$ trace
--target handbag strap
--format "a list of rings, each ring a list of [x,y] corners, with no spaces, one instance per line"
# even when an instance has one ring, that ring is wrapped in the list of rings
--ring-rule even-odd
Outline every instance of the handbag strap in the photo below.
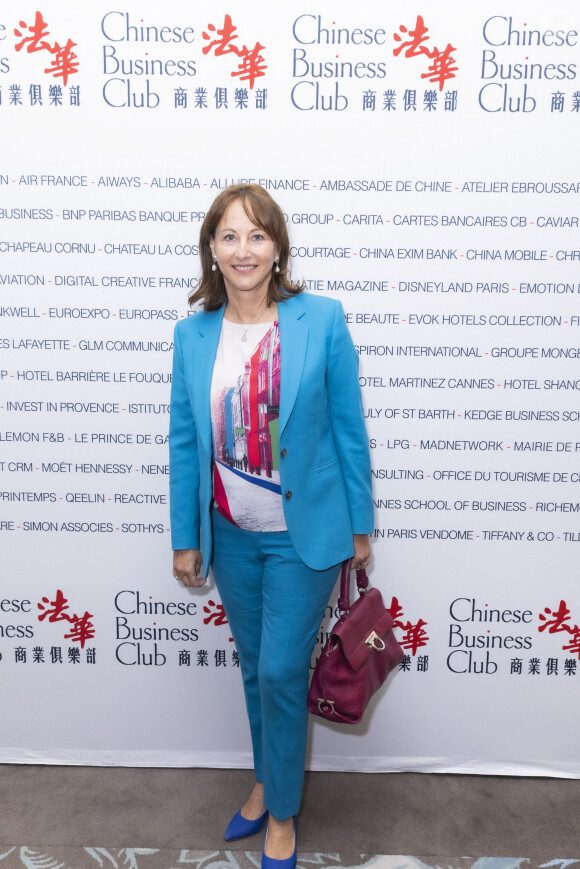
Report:
[[[341,579],[340,596],[338,600],[338,608],[340,611],[342,620],[348,616],[350,608],[350,585],[351,559],[348,559],[343,562],[341,572]],[[361,568],[356,571],[356,582],[358,591],[362,594],[365,594],[369,584],[369,580],[365,568]]]

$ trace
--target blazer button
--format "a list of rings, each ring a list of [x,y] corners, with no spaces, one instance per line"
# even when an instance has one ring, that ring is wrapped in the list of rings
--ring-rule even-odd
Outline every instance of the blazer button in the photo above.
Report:
[[[281,450],[281,457],[284,458],[287,456],[287,449],[285,448]]]
[[[286,490],[285,497],[288,501],[289,500],[292,498],[292,493],[289,489],[287,492]]]

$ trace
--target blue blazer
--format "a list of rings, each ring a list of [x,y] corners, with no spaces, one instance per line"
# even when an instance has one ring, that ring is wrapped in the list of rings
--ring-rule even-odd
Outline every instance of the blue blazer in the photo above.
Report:
[[[313,570],[322,570],[353,555],[353,533],[372,533],[374,522],[369,449],[358,377],[358,356],[345,323],[343,310],[339,301],[303,293],[278,304],[281,364],[281,387],[279,427],[280,473],[284,514],[290,538],[300,558]],[[210,510],[212,498],[212,437],[210,411],[210,386],[225,306],[209,314],[202,311],[178,323],[175,329],[170,424],[170,510],[173,549],[201,549],[205,577],[210,567],[212,548]]]

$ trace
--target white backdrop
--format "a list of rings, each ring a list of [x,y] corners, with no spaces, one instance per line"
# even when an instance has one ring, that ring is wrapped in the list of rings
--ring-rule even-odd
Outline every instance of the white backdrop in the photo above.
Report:
[[[0,11],[0,113],[3,135],[0,169],[0,437],[2,576],[0,608],[1,762],[247,766],[251,762],[236,655],[214,586],[190,593],[172,580],[167,507],[167,434],[172,331],[198,273],[196,238],[208,204],[226,184],[248,179],[266,185],[287,213],[296,277],[306,279],[310,291],[341,299],[360,356],[361,379],[373,459],[376,511],[371,579],[395,607],[406,659],[356,729],[313,722],[310,764],[315,769],[404,770],[579,776],[577,728],[580,601],[578,578],[580,450],[579,296],[578,53],[580,14],[573,2],[378,3],[217,2],[204,8],[177,0],[166,5],[128,0],[122,8],[49,0],[40,5],[7,0]]]

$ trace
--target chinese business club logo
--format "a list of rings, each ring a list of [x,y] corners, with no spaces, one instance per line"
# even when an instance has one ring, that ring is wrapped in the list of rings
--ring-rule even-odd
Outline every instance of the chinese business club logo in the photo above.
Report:
[[[538,627],[539,632],[543,632],[547,630],[548,634],[564,633],[565,642],[562,646],[562,651],[567,651],[576,656],[580,659],[580,628],[577,624],[571,625],[571,612],[564,600],[561,600],[558,609],[551,610],[548,606],[539,616],[539,620],[543,623]]]
[[[65,622],[65,630],[70,631],[64,634],[64,639],[68,639],[75,643],[79,643],[80,647],[84,649],[86,641],[95,637],[95,629],[91,620],[94,616],[85,610],[82,616],[68,612],[70,608],[67,599],[59,588],[56,593],[54,601],[45,596],[37,606],[41,612],[38,616],[38,621],[43,622],[46,618],[49,623]]]
[[[248,81],[252,90],[256,79],[265,75],[267,67],[262,52],[266,47],[256,40],[254,47],[250,49],[244,43],[241,47],[234,41],[240,39],[236,32],[237,28],[234,24],[230,15],[225,13],[222,27],[218,28],[212,23],[208,24],[207,31],[202,32],[203,39],[209,43],[202,48],[203,55],[207,55],[212,49],[215,57],[232,54],[241,61],[235,70],[231,72],[231,77],[239,77],[239,81]]]
[[[55,78],[61,78],[64,85],[67,86],[69,76],[78,72],[79,64],[76,53],[72,50],[78,45],[69,38],[62,46],[58,41],[51,42],[46,39],[50,36],[50,32],[41,12],[37,11],[33,24],[29,26],[26,21],[21,20],[18,27],[14,28],[14,35],[21,39],[15,46],[15,51],[20,52],[24,47],[28,54],[45,51],[51,55],[50,65],[44,69],[44,73],[51,75]]]
[[[436,45],[432,47],[427,45],[430,39],[427,35],[429,31],[422,16],[418,15],[413,29],[408,29],[403,23],[399,28],[399,32],[393,35],[395,41],[401,43],[393,50],[393,54],[396,58],[404,51],[404,58],[425,57],[431,62],[426,72],[421,74],[421,78],[438,85],[440,93],[446,81],[454,77],[458,69],[452,53],[458,49],[448,42],[446,47],[441,52]]]

